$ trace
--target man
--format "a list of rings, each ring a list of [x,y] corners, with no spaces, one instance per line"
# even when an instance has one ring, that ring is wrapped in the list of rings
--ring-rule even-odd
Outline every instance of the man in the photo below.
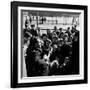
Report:
[[[57,27],[55,25],[54,27],[54,32],[58,31],[57,30]]]
[[[27,43],[29,37],[31,37],[29,24],[29,20],[27,18],[25,22],[25,27],[23,31],[24,41],[24,43]]]
[[[70,27],[68,27],[66,32],[64,33],[67,33],[70,38],[71,32],[70,31]]]
[[[53,49],[50,56],[50,70],[49,75],[57,75],[57,72],[59,64],[58,62],[59,60],[58,53],[58,49],[57,44],[54,44],[52,47]]]
[[[36,30],[35,29],[35,25],[33,25],[35,24],[31,25],[30,33],[34,36],[38,36],[38,34]]]
[[[71,56],[72,60],[72,67],[71,68],[72,74],[79,74],[79,32],[80,31],[76,32],[73,38],[72,49],[72,58]]]
[[[44,59],[41,58],[42,49],[38,48],[35,50],[35,63],[34,67],[35,71],[36,74],[34,75],[39,76],[43,76],[49,74],[47,73],[48,67],[48,66]]]
[[[26,51],[26,55],[25,60],[26,64],[27,74],[28,77],[33,76],[35,76],[35,67],[34,67],[36,62],[35,61],[35,51],[39,46],[37,39],[35,37],[31,37],[29,46],[28,47]]]
[[[47,36],[48,35],[44,34],[42,35],[42,39],[44,43],[42,47],[43,53],[42,55],[46,54],[47,56],[49,52],[51,48],[50,49],[51,45],[50,47],[51,43],[51,40],[47,38]]]
[[[51,41],[52,39],[52,34],[50,30],[51,29],[47,29],[47,36]]]
[[[68,33],[64,33],[63,40],[64,38],[64,43],[70,45],[72,44],[72,40],[71,37],[69,37]]]
[[[59,43],[58,42],[58,37],[57,36],[53,36],[52,39],[52,45]]]
[[[63,38],[63,35],[62,28],[59,28],[59,38]]]
[[[71,48],[68,44],[64,43],[63,38],[61,38],[58,43],[58,50],[59,64],[58,73],[56,74],[60,75],[69,74],[70,72],[69,68],[70,56],[71,52],[70,54],[71,50]]]

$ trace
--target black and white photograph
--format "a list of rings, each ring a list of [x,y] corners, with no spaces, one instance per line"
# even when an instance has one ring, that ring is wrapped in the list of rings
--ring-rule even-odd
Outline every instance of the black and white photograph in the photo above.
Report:
[[[84,43],[84,31],[85,27],[84,25],[85,21],[84,17],[85,13],[84,10],[80,9],[54,8],[50,7],[48,8],[42,7],[33,7],[35,6],[28,7],[24,7],[20,5],[17,10],[18,10],[17,14],[18,12],[17,18],[18,16],[17,25],[18,39],[17,44],[18,50],[18,54],[17,67],[18,65],[17,72],[18,79],[17,82],[20,83],[36,83],[41,82],[39,83],[46,82],[66,81],[72,80],[70,81],[79,80],[83,80],[85,76],[85,71],[84,50],[85,52],[84,47],[85,47]]]
[[[22,22],[22,43],[22,53],[23,51],[22,60],[23,65],[22,68],[22,76],[30,77],[39,76],[47,76],[60,75],[64,75],[79,74],[79,41],[80,23],[80,14],[82,13],[68,12],[61,12],[45,11],[25,10],[27,11],[23,10],[21,12],[22,18],[21,16]]]

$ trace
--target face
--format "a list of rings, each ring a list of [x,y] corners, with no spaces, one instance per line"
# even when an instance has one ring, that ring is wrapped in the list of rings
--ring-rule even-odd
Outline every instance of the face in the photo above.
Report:
[[[39,43],[37,43],[39,42],[35,43],[35,47],[38,48],[39,47]]]
[[[65,37],[64,40],[66,43],[68,41],[68,37]]]
[[[57,38],[53,38],[52,41],[53,43],[54,41],[54,43],[58,41],[58,39]]]
[[[41,52],[37,51],[36,52],[35,54],[38,58],[40,56]]]
[[[58,44],[59,48],[60,47],[63,45],[63,41],[59,41]]]
[[[35,58],[36,60],[40,60],[41,59],[40,55],[36,55]]]
[[[56,51],[57,47],[58,49],[57,45],[53,45],[53,51]]]
[[[43,36],[43,41],[46,41],[47,39],[47,37],[45,36]]]
[[[78,41],[78,37],[76,36],[74,36],[74,41],[77,42]]]

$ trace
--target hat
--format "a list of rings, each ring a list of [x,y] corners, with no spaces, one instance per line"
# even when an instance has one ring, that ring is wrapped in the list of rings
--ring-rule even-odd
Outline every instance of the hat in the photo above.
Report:
[[[34,23],[33,25],[32,23],[31,27],[35,27]]]

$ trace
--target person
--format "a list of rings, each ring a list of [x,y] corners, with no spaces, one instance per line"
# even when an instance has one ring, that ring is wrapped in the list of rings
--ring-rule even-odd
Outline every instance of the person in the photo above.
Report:
[[[30,49],[32,51],[39,47],[40,47],[39,44],[38,39],[37,38],[32,36],[29,42],[31,43],[29,44],[28,49]]]
[[[64,33],[64,37],[63,37],[65,45],[66,44],[71,45],[72,43],[71,37],[69,37],[68,33]]]
[[[55,44],[51,47],[53,48],[52,52],[50,56],[50,70],[49,75],[57,75],[58,65],[59,67],[58,59],[59,61],[58,53],[58,49],[57,44]]]
[[[30,20],[26,19],[25,24],[25,28],[23,30],[24,44],[27,44],[28,41],[32,36],[30,33],[29,21]]]
[[[27,77],[30,77],[35,76],[34,66],[35,64],[35,60],[34,56],[35,58],[35,53],[29,49],[27,49],[26,54],[27,54],[25,59],[26,69],[27,73]]]
[[[29,30],[30,28],[30,23],[28,19],[26,19],[25,22],[25,28]]]
[[[57,36],[53,36],[52,39],[52,45],[59,43],[58,42],[58,37]]]
[[[57,27],[55,25],[54,27],[54,32],[58,31],[57,30]]]
[[[70,39],[71,32],[70,31],[70,27],[68,27],[65,33],[67,33]]]
[[[42,55],[46,54],[47,56],[51,48],[51,40],[47,38],[47,36],[48,35],[44,34],[42,35],[42,39],[44,43],[42,47],[43,52]]]
[[[42,36],[41,37],[44,42],[47,42],[45,41],[49,38],[47,38],[47,34],[42,34]]]
[[[45,75],[43,76],[47,75],[48,66],[44,59],[41,58],[42,49],[41,48],[37,48],[35,51],[35,60],[36,62],[34,68],[35,68],[35,72],[37,76],[42,76]]]
[[[72,48],[72,58],[71,56],[72,60],[72,67],[71,68],[72,74],[79,74],[79,32],[80,31],[76,32],[73,39]]]
[[[50,29],[47,29],[47,36],[51,41],[52,39],[52,35]]]
[[[41,37],[40,31],[40,27],[37,27],[37,31],[38,37]]]
[[[78,25],[73,25],[75,26],[72,26],[71,32],[73,35],[74,36],[76,32],[78,32],[77,28],[76,30],[77,26]]]
[[[59,38],[63,38],[63,34],[65,33],[62,32],[62,28],[59,28]]]
[[[33,25],[35,24],[31,25],[30,33],[34,36],[38,36],[38,34],[36,30],[35,29],[35,25]]]
[[[29,18],[30,23],[32,23],[32,19],[30,15],[30,20]]]
[[[70,74],[68,73],[70,73],[69,68],[70,68],[68,63],[70,62],[71,48],[68,44],[64,43],[64,42],[63,38],[59,40],[58,45],[58,52],[59,62],[58,75]]]

